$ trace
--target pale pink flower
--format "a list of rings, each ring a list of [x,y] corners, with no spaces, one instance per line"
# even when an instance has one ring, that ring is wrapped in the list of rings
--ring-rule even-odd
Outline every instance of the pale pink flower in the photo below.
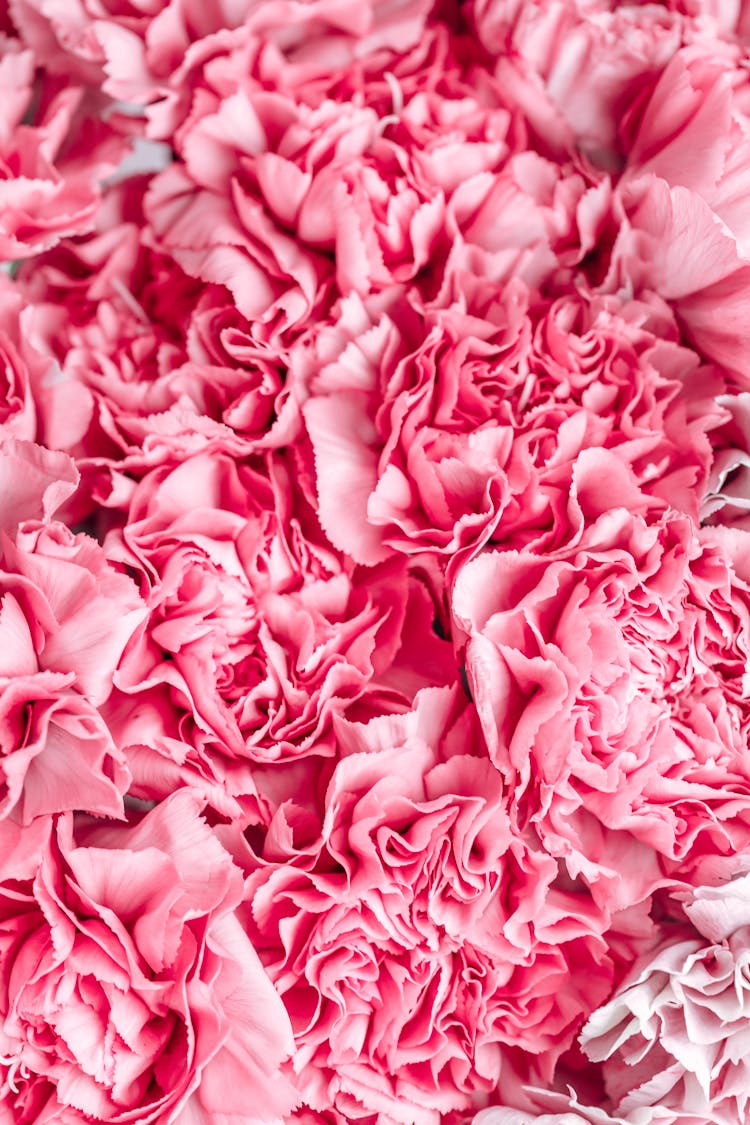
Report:
[[[482,1111],[474,1117],[473,1125],[624,1125],[622,1118],[613,1118],[603,1110],[585,1106],[573,1106],[547,1112],[532,1113],[507,1107],[494,1106]],[[564,1100],[558,1099],[558,1106]]]
[[[670,302],[689,342],[706,358],[729,369],[744,390],[750,368],[741,335],[750,302],[750,262],[742,255],[736,238],[702,196],[679,184],[673,187],[653,173],[625,183],[620,198],[624,209],[623,220],[612,250],[611,265],[603,286],[609,290],[644,292],[650,290]]]
[[[543,3],[532,0],[474,0],[469,6],[479,38],[493,56],[496,76],[529,121],[544,147],[559,157],[579,150],[598,167],[617,172],[624,160],[617,129],[623,115],[653,74],[658,74],[682,43],[687,21],[664,6],[627,4],[612,5],[594,0],[553,0]]]
[[[746,261],[750,255],[750,222],[742,204],[750,177],[750,142],[747,113],[750,106],[745,92],[746,74],[737,55],[727,58],[703,48],[691,47],[679,51],[661,72],[649,98],[635,110],[624,131],[627,136],[627,163],[622,183],[653,174],[673,187],[680,186],[700,197],[735,239],[740,256]],[[702,154],[699,162],[694,159],[697,150]]]
[[[701,508],[701,518],[704,523],[714,526],[734,526],[750,530],[748,515],[750,511],[750,394],[743,392],[736,395],[725,395],[717,397],[717,402],[726,412],[725,422],[714,434],[714,461]]]
[[[590,1059],[602,1063],[608,1093],[618,1113],[636,1119],[653,1105],[673,1112],[675,1122],[705,1120],[721,1125],[733,1125],[746,1119],[750,1087],[747,1062],[750,1006],[748,935],[750,931],[750,876],[745,875],[728,883],[694,889],[684,908],[694,928],[678,925],[654,954],[636,964],[628,980],[607,1004],[592,1015],[580,1036],[583,1047]]]
[[[636,100],[621,127],[626,163],[614,203],[621,223],[604,287],[655,291],[672,305],[689,341],[707,358],[732,370],[744,390],[748,373],[747,359],[738,337],[747,312],[750,288],[750,228],[743,203],[750,180],[750,150],[746,72],[737,53],[713,51],[705,44],[683,48],[662,71],[646,99]]]
[[[0,442],[0,526],[8,537],[14,538],[20,523],[32,521],[48,524],[54,515],[76,491],[80,478],[74,463],[67,455],[49,450],[40,445],[6,436]]]
[[[529,1111],[503,1106],[493,1106],[483,1110],[474,1117],[472,1125],[660,1125],[674,1125],[675,1119],[671,1112],[657,1110],[651,1114],[625,1118],[612,1115],[603,1108],[580,1103],[574,1093],[568,1095],[536,1090],[530,1092],[536,1105]],[[690,1125],[700,1125],[696,1120]]]

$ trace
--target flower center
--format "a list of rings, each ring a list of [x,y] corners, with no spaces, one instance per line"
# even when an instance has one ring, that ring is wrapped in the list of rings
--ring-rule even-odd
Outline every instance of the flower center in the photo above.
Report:
[[[22,1054],[20,1050],[16,1054],[10,1055],[0,1055],[0,1067],[6,1067],[7,1071],[3,1085],[7,1086],[10,1091],[15,1094],[19,1093],[17,1082],[18,1075],[23,1081],[28,1080],[31,1076],[29,1071],[22,1059]]]

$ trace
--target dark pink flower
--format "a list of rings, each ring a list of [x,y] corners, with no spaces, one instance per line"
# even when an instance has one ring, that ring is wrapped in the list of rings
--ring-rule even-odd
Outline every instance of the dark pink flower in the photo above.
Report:
[[[110,472],[133,472],[157,459],[143,448],[171,438],[180,455],[192,439],[230,447],[237,453],[289,443],[300,427],[297,399],[293,392],[294,374],[287,370],[286,356],[253,338],[251,324],[237,310],[227,289],[191,279],[169,258],[144,246],[140,228],[143,180],[137,177],[109,193],[106,228],[87,240],[59,247],[37,260],[20,278],[28,305],[24,315],[25,331],[51,369],[35,386],[41,440],[51,448],[62,448],[77,458],[90,492],[101,493]]]
[[[302,409],[315,453],[320,519],[331,541],[367,565],[398,551],[408,554],[433,550],[455,564],[486,543],[549,545],[568,536],[568,497],[577,458],[587,449],[607,448],[629,468],[634,505],[644,511],[657,510],[667,502],[698,518],[698,498],[706,483],[713,455],[706,433],[724,418],[713,399],[724,383],[675,340],[671,320],[638,303],[600,297],[589,301],[571,295],[543,302],[522,284],[511,283],[503,290],[473,280],[449,306],[420,308],[407,301],[363,303],[354,296],[341,303],[336,324],[319,330],[313,355],[307,352],[309,396]]]

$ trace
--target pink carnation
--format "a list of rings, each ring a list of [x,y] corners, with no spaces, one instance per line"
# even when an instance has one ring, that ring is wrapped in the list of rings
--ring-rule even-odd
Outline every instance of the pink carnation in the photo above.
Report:
[[[572,1037],[576,1025],[605,992],[613,969],[584,902],[553,886],[558,866],[547,856],[530,852],[511,829],[501,776],[487,759],[466,754],[472,735],[472,716],[452,690],[429,689],[418,695],[414,710],[401,716],[375,718],[366,724],[336,723],[342,755],[329,780],[316,829],[293,798],[279,806],[257,855],[246,849],[254,941],[291,1016],[297,1044],[294,1066],[305,1101],[320,1112],[331,1105],[347,1118],[380,1113],[389,1121],[430,1125],[450,1111],[471,1108],[476,1096],[493,1091],[517,1047],[542,1057],[537,1065],[545,1071]],[[286,848],[303,833],[309,841],[298,858]]]
[[[99,81],[107,93],[126,102],[146,103],[166,97],[169,109],[179,98],[180,88],[190,67],[203,58],[218,53],[232,38],[226,34],[240,28],[243,39],[249,34],[268,40],[291,61],[310,73],[325,73],[335,67],[345,67],[371,52],[407,48],[419,40],[432,0],[367,0],[357,5],[345,0],[222,0],[208,7],[200,0],[164,0],[134,9],[131,5],[111,4],[104,10],[92,0],[77,0],[50,8],[43,0],[10,0],[14,22],[41,62],[55,68],[71,70],[88,80]]]
[[[151,812],[122,825],[100,825],[86,817],[36,820],[25,832],[12,820],[0,822],[3,862],[0,890],[3,918],[0,984],[0,1064],[6,1068],[2,1118],[24,1125],[77,1124],[102,1120],[183,1125],[199,1120],[216,1122],[240,1115],[252,1122],[274,1120],[293,1105],[296,1097],[277,1069],[293,1047],[288,1018],[234,912],[242,897],[242,876],[199,815],[197,800],[183,792],[170,797]]]
[[[559,157],[580,150],[595,166],[617,172],[624,160],[617,126],[630,105],[642,92],[644,85],[665,66],[691,30],[690,22],[664,6],[629,4],[613,5],[595,0],[553,0],[544,4],[533,0],[473,0],[467,5],[480,40],[492,55],[495,75],[527,117],[544,148]]]
[[[336,325],[319,331],[315,359],[306,358],[310,395],[302,409],[315,454],[321,520],[331,541],[364,564],[376,562],[395,550],[409,554],[431,550],[457,561],[487,543],[548,545],[567,537],[569,515],[566,507],[577,458],[587,449],[606,448],[629,468],[636,507],[653,512],[668,502],[698,518],[697,494],[705,487],[712,456],[706,433],[724,418],[712,397],[724,384],[677,341],[669,317],[634,302],[624,306],[612,299],[582,300],[571,295],[545,303],[517,282],[502,289],[472,281],[449,307],[416,307],[410,302],[364,303],[353,297],[341,303]]]
[[[295,437],[299,416],[292,378],[278,353],[252,337],[250,324],[235,307],[226,288],[201,283],[185,275],[172,260],[144,246],[138,224],[143,181],[138,176],[109,194],[110,226],[83,243],[62,247],[41,257],[22,279],[31,306],[24,315],[26,333],[48,361],[52,373],[35,386],[41,434],[47,446],[64,449],[77,457],[90,490],[101,489],[117,461],[125,461],[131,473],[144,461],[143,448],[159,429],[185,433],[191,425],[203,428],[207,440],[222,441],[238,452],[283,444]]]
[[[750,103],[743,89],[746,83],[738,54],[734,51],[724,58],[720,52],[692,47],[679,51],[660,74],[649,98],[636,101],[622,128],[627,148],[627,163],[623,183],[653,174],[673,187],[681,186],[700,197],[736,239],[738,250],[745,260],[750,254],[750,223],[741,201],[750,175],[750,140],[747,136],[747,115]],[[700,162],[693,158],[696,150],[702,153]]]
[[[614,201],[620,227],[613,249],[605,287],[654,291],[671,303],[688,339],[707,358],[730,369],[744,390],[748,374],[747,358],[739,340],[750,297],[750,227],[742,204],[750,174],[750,144],[747,137],[748,105],[744,67],[736,50],[723,51],[703,45],[686,48],[677,53],[644,98],[635,99],[620,128],[627,164]],[[702,154],[700,162],[693,158],[697,150]]]
[[[369,713],[402,709],[425,682],[445,682],[455,676],[451,646],[431,631],[436,611],[427,586],[397,561],[364,573],[327,544],[304,497],[293,493],[291,480],[303,481],[308,470],[301,458],[279,455],[264,464],[238,465],[225,455],[205,453],[149,473],[135,490],[125,529],[107,540],[108,553],[141,573],[150,615],[126,651],[114,683],[131,698],[112,701],[119,741],[130,746],[148,746],[175,767],[186,759],[214,784],[226,784],[235,797],[255,794],[251,763],[273,762],[311,753],[332,754],[332,718],[353,708]],[[431,642],[415,650],[411,630],[430,631]],[[153,764],[144,774],[144,784],[158,788]]]
[[[233,1125],[475,1125],[583,1125],[740,1125],[750,1113],[744,978],[750,937],[750,429],[749,0],[9,0],[0,13],[0,1094],[1,1125]]]
[[[35,59],[31,51],[18,50],[15,41],[0,41],[0,260],[23,259],[57,243],[61,238],[93,229],[100,194],[100,181],[116,168],[125,151],[125,143],[102,123],[91,119],[85,122],[84,90],[56,82],[44,82],[35,95],[34,84]],[[33,124],[23,123],[28,113],[33,113]]]
[[[727,419],[714,435],[715,455],[710,478],[701,509],[701,516],[704,523],[714,526],[735,526],[750,530],[747,520],[750,509],[750,393],[744,392],[737,395],[722,395],[717,401],[727,412]]]
[[[583,263],[593,284],[621,294],[654,292],[671,302],[687,335],[705,357],[747,375],[747,361],[739,341],[747,312],[749,235],[743,203],[750,167],[750,149],[747,138],[748,103],[743,60],[738,45],[722,40],[716,12],[680,14],[646,6],[624,6],[611,13],[597,4],[530,5],[493,0],[473,5],[480,36],[499,56],[496,73],[523,109],[533,127],[560,160],[580,150],[593,165],[619,175],[610,217],[598,226],[596,256]]]
[[[642,900],[668,871],[697,877],[705,860],[705,871],[737,869],[736,853],[749,846],[750,788],[745,749],[749,723],[747,662],[750,649],[750,591],[720,543],[707,534],[697,534],[692,521],[670,514],[652,527],[630,512],[637,499],[619,461],[600,450],[579,461],[569,505],[583,516],[572,542],[545,558],[526,551],[488,553],[466,566],[457,577],[453,610],[467,634],[467,672],[491,756],[511,789],[514,821],[537,830],[548,850],[564,859],[572,876],[581,874],[610,904]]]
[[[636,1125],[619,1116],[612,1116],[602,1108],[580,1104],[575,1096],[547,1095],[539,1091],[535,1091],[537,1102],[546,1104],[538,1104],[532,1112],[497,1106],[485,1109],[476,1115],[473,1120],[473,1125]],[[674,1119],[669,1113],[662,1115],[658,1113],[648,1118],[648,1125],[655,1125],[662,1120],[665,1125],[671,1125]],[[637,1125],[645,1125],[645,1122],[638,1121]]]
[[[7,440],[0,451],[0,470],[8,490],[16,494],[18,506],[12,515],[22,521],[13,539],[6,532],[0,553],[0,745],[0,816],[8,816],[13,809],[24,824],[40,814],[79,808],[114,817],[123,816],[123,797],[131,778],[122,755],[99,711],[112,690],[112,677],[123,649],[145,611],[132,581],[110,568],[99,545],[84,535],[74,536],[65,526],[49,519],[65,495],[65,475],[70,481],[67,492],[75,487],[72,463],[63,455],[54,455],[34,446]],[[10,513],[6,508],[5,528],[12,533]],[[19,475],[26,478],[26,492],[16,484]]]
[[[193,276],[229,286],[239,308],[271,339],[325,317],[335,292],[365,294],[412,282],[431,298],[442,288],[444,270],[471,265],[499,282],[515,275],[535,282],[552,272],[558,259],[573,263],[582,258],[607,202],[599,190],[601,178],[571,164],[560,166],[531,151],[516,152],[522,131],[507,107],[501,85],[448,57],[431,81],[439,89],[415,90],[407,72],[404,90],[390,70],[371,77],[377,93],[374,107],[344,86],[307,100],[304,86],[289,93],[269,89],[257,53],[243,46],[228,57],[208,60],[196,82],[190,113],[174,139],[183,162],[155,177],[146,204],[156,243]]]
[[[28,343],[22,298],[14,290],[13,284],[0,278],[0,432],[7,437],[13,437],[32,442],[37,438],[37,413],[33,394],[52,372],[52,363]]]
[[[737,240],[700,195],[680,185],[673,186],[653,174],[625,183],[622,189],[623,220],[612,249],[610,268],[603,287],[620,292],[655,293],[671,304],[688,340],[703,357],[728,369],[736,389],[745,389],[750,368],[740,339],[750,293],[750,263],[739,250]],[[721,318],[716,315],[717,306],[722,308]]]
[[[403,86],[392,72],[370,74],[367,102],[344,86],[334,98],[296,87],[293,97],[267,91],[263,65],[255,50],[243,48],[220,60],[208,61],[196,83],[191,112],[174,139],[189,178],[202,189],[180,217],[179,232],[187,232],[187,221],[210,210],[223,219],[222,237],[213,236],[214,270],[219,268],[218,244],[231,235],[229,220],[237,228],[230,246],[240,247],[260,265],[274,257],[304,290],[304,262],[322,278],[332,252],[338,291],[364,293],[425,274],[436,279],[451,233],[450,210],[460,226],[467,226],[494,182],[494,175],[516,142],[513,118],[502,101],[502,93],[483,72],[465,71],[448,55],[432,82],[441,90],[417,88],[407,68]],[[508,175],[497,188],[507,196],[506,205],[524,209],[524,196],[532,193],[521,171]],[[189,247],[180,241],[178,257],[197,261],[202,246]],[[546,220],[541,210],[538,217],[526,216],[537,240]],[[163,233],[164,221],[154,212],[160,236],[170,246],[177,234]],[[235,292],[240,307],[253,296]],[[289,84],[282,71],[278,85],[284,90]],[[480,232],[484,220],[480,213],[473,224]],[[234,126],[240,118],[246,123],[241,135]],[[234,208],[218,205],[230,197]],[[297,250],[292,254],[290,232]],[[534,211],[529,199],[525,211]]]
[[[292,329],[310,320],[325,297],[325,284],[331,268],[323,256],[297,247],[293,239],[264,214],[263,206],[236,187],[230,192],[214,192],[198,189],[183,167],[177,165],[162,173],[151,185],[147,202],[147,213],[152,225],[158,247],[171,255],[185,272],[204,281],[228,286],[242,315],[261,322],[265,336]]]

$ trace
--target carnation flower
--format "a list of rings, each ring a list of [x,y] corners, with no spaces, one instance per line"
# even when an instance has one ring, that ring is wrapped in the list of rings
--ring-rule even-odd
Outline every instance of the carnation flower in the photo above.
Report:
[[[749,591],[722,545],[708,533],[698,534],[691,520],[669,513],[654,526],[629,513],[637,499],[617,458],[593,451],[580,459],[570,503],[582,516],[570,543],[544,558],[529,551],[487,553],[466,566],[457,577],[453,610],[467,633],[467,672],[491,756],[513,792],[514,817],[520,825],[534,825],[549,851],[565,859],[569,871],[594,883],[604,877],[608,890],[592,889],[612,903],[642,900],[668,871],[698,878],[700,871],[736,870],[735,855],[747,846],[750,827],[750,779],[747,772]]]
[[[0,38],[0,242],[0,261],[26,258],[57,243],[61,238],[93,229],[100,192],[100,181],[116,168],[125,151],[125,143],[101,122],[90,119],[83,131],[84,90],[54,82],[44,82],[35,95],[34,84],[35,59],[31,51],[19,49],[16,41]],[[27,115],[31,115],[33,123],[25,123]]]
[[[703,357],[728,369],[736,389],[745,389],[749,369],[740,334],[748,303],[750,265],[739,250],[736,239],[701,196],[680,185],[673,187],[652,173],[625,184],[622,190],[623,220],[612,251],[610,268],[603,287],[640,293],[654,292],[671,304],[688,340]],[[722,308],[722,317],[716,317],[716,307]]]
[[[139,177],[125,183],[107,197],[112,220],[108,229],[76,245],[68,244],[43,256],[21,278],[26,296],[33,303],[24,316],[27,334],[54,370],[54,375],[35,383],[41,437],[50,448],[62,448],[76,456],[91,491],[104,490],[108,472],[127,470],[135,475],[144,447],[160,428],[165,439],[170,426],[176,435],[202,426],[207,440],[223,441],[239,452],[288,443],[299,427],[297,403],[283,356],[252,337],[250,324],[235,307],[225,287],[206,285],[187,276],[171,259],[146,247],[133,216],[143,219],[139,201],[144,182]]]
[[[409,554],[430,550],[447,554],[488,541],[512,499],[511,479],[523,489],[531,479],[528,463],[513,447],[512,412],[500,403],[518,382],[518,359],[528,348],[527,294],[521,285],[510,289],[487,308],[485,320],[455,307],[433,314],[425,335],[423,318],[407,301],[381,311],[354,298],[342,303],[337,325],[321,331],[317,348],[322,361],[309,378],[310,396],[302,410],[314,450],[321,521],[332,541],[365,565],[383,560],[396,548]]]
[[[636,506],[647,512],[669,503],[698,518],[696,492],[707,479],[713,454],[706,433],[725,417],[713,398],[724,384],[674,339],[670,318],[637,303],[598,298],[588,301],[571,295],[544,302],[523,284],[511,283],[502,290],[476,281],[448,306],[420,308],[405,300],[378,304],[353,298],[342,302],[336,324],[317,333],[316,360],[307,357],[309,396],[302,409],[315,454],[320,517],[331,541],[363,563],[374,563],[396,550],[407,554],[432,551],[451,559],[451,567],[487,543],[550,545],[567,536],[567,499],[578,455],[588,448],[607,448],[630,468],[633,485],[644,493]]]
[[[605,1006],[592,1015],[581,1034],[582,1047],[593,1061],[602,1062],[607,1090],[617,1112],[628,1117],[654,1105],[672,1112],[674,1122],[710,1120],[720,1125],[732,1125],[746,1118],[750,1089],[747,1060],[750,990],[748,983],[750,916],[750,875],[713,887],[697,887],[684,908],[695,930],[679,926],[677,934],[667,936],[655,954],[635,965],[628,981]]]
[[[3,655],[0,664],[0,818],[14,811],[25,825],[37,815],[81,808],[97,814],[121,817],[130,776],[123,757],[99,711],[112,689],[112,677],[122,651],[146,611],[131,580],[111,568],[98,544],[49,519],[67,493],[75,488],[74,467],[67,457],[9,439],[0,448],[0,474],[5,484],[5,533],[0,551],[0,636]],[[20,523],[13,539],[11,515]]]
[[[543,1106],[534,1107],[541,1112],[529,1112],[501,1106],[484,1109],[474,1117],[473,1125],[647,1125],[646,1120],[629,1121],[618,1116],[614,1117],[601,1108],[580,1104],[574,1096],[567,1098],[561,1095],[546,1096],[536,1091],[538,1101],[547,1103],[548,1113]],[[667,1125],[673,1121],[672,1115],[657,1113],[649,1117],[648,1125],[662,1121]]]
[[[499,56],[495,75],[510,89],[544,143],[561,160],[581,150],[591,164],[618,176],[611,214],[599,224],[595,259],[585,265],[593,283],[609,292],[655,292],[672,303],[689,339],[705,357],[747,376],[746,359],[737,339],[746,314],[748,230],[743,203],[750,164],[747,137],[748,107],[744,66],[738,45],[722,41],[717,12],[680,14],[652,6],[625,5],[610,13],[597,4],[520,5],[492,0],[472,6],[482,40]],[[610,264],[599,276],[590,269],[600,261]],[[714,316],[720,303],[723,317]]]
[[[189,793],[179,792],[148,813],[122,825],[100,825],[86,817],[40,818],[23,833],[12,819],[0,822],[3,862],[0,890],[2,909],[0,1013],[0,1063],[4,1068],[3,1104],[7,1118],[24,1125],[63,1121],[68,1125],[102,1121],[176,1124],[241,1116],[248,1121],[272,1121],[293,1106],[296,1096],[277,1070],[293,1047],[288,1019],[234,913],[243,895],[241,874],[199,815],[200,804]]]
[[[113,699],[111,717],[122,745],[149,747],[176,767],[187,759],[203,778],[226,787],[233,798],[256,794],[251,763],[274,762],[312,753],[333,754],[331,719],[353,707],[372,711],[402,709],[424,683],[451,681],[456,674],[451,647],[430,629],[436,612],[426,585],[397,561],[364,573],[328,546],[304,497],[293,495],[291,479],[304,480],[305,461],[279,455],[265,463],[239,465],[225,455],[205,453],[147,474],[135,490],[126,528],[107,539],[108,554],[140,572],[150,615],[125,653],[114,683],[129,699]],[[153,766],[138,771],[149,797],[161,792]],[[415,649],[406,629],[430,630],[432,641]]]
[[[585,901],[554,886],[558,867],[547,855],[531,852],[510,827],[501,776],[484,756],[471,756],[472,713],[454,689],[427,689],[417,697],[413,711],[360,724],[336,720],[341,755],[327,785],[316,832],[293,798],[280,804],[257,851],[239,851],[247,868],[254,942],[289,1012],[297,1043],[294,1066],[305,1102],[320,1111],[331,1105],[347,1117],[381,1113],[391,1121],[437,1123],[440,1114],[471,1108],[475,1098],[496,1088],[515,1047],[539,1056],[543,1072],[571,1040],[575,1027],[607,989],[612,970],[597,928],[599,920],[587,914]],[[308,840],[299,853],[286,851],[285,842],[304,832]]]
[[[727,410],[727,419],[714,435],[715,449],[714,462],[701,509],[701,518],[704,523],[714,526],[738,526],[746,529],[747,512],[750,508],[750,480],[747,473],[750,468],[750,394],[744,392],[737,395],[720,396],[716,402]]]
[[[265,63],[253,46],[243,44],[231,55],[208,59],[194,81],[190,113],[175,135],[176,150],[184,161],[155,178],[146,202],[157,246],[172,255],[189,274],[229,286],[238,306],[271,340],[325,318],[334,292],[367,294],[411,282],[431,298],[440,289],[446,264],[469,263],[498,282],[516,276],[535,281],[549,276],[559,258],[574,263],[587,253],[581,248],[606,205],[600,176],[571,163],[560,166],[531,151],[516,151],[523,139],[522,125],[508,110],[502,86],[467,60],[446,57],[427,89],[417,88],[407,67],[403,88],[391,70],[383,69],[370,75],[376,104],[368,104],[341,79],[327,95],[288,82],[282,70],[275,90],[269,91]]]
[[[13,288],[12,283],[0,280],[0,431],[5,437],[14,437],[33,442],[37,436],[36,411],[33,392],[48,373],[51,365],[47,359],[28,344],[22,325],[23,302]]]
[[[679,50],[643,95],[641,91],[622,118],[619,130],[625,168],[614,195],[611,230],[600,242],[598,254],[608,267],[597,281],[606,291],[656,293],[671,303],[687,338],[706,358],[730,369],[743,390],[748,364],[737,338],[737,325],[743,323],[748,299],[750,232],[742,203],[750,170],[750,147],[748,143],[748,102],[744,69],[736,49],[723,51],[714,43],[692,45]],[[703,153],[700,162],[693,159],[696,151]],[[723,316],[714,315],[720,304]]]
[[[249,33],[270,42],[290,60],[311,73],[325,73],[335,67],[344,67],[372,52],[393,49],[404,50],[419,40],[432,0],[370,0],[355,4],[348,0],[304,0],[291,4],[283,0],[220,0],[208,8],[199,0],[164,0],[147,8],[104,9],[92,0],[77,0],[63,7],[50,8],[43,0],[10,0],[14,22],[39,59],[48,66],[77,73],[89,81],[100,82],[107,93],[126,102],[142,104],[166,98],[168,110],[177,102],[185,75],[195,61],[219,52],[229,40],[226,33],[239,28],[244,39]]]
[[[618,130],[623,114],[653,76],[658,75],[691,32],[691,23],[665,6],[632,4],[612,5],[594,0],[554,0],[550,4],[524,0],[475,0],[467,5],[480,40],[493,57],[496,76],[524,112],[541,144],[560,158],[579,150],[594,164],[609,171],[618,171],[624,161]]]
[[[743,89],[747,83],[736,52],[723,59],[721,52],[691,47],[678,52],[660,74],[649,98],[636,102],[622,129],[627,145],[627,164],[622,182],[626,183],[653,174],[673,187],[680,186],[699,196],[732,234],[743,260],[750,254],[750,226],[742,200],[750,172],[750,145],[747,134],[749,100]],[[692,157],[697,150],[703,158],[697,163]]]
[[[8,0],[0,16],[0,1125],[741,1125],[750,1115],[748,955],[750,936],[750,434],[749,5],[742,0]]]

